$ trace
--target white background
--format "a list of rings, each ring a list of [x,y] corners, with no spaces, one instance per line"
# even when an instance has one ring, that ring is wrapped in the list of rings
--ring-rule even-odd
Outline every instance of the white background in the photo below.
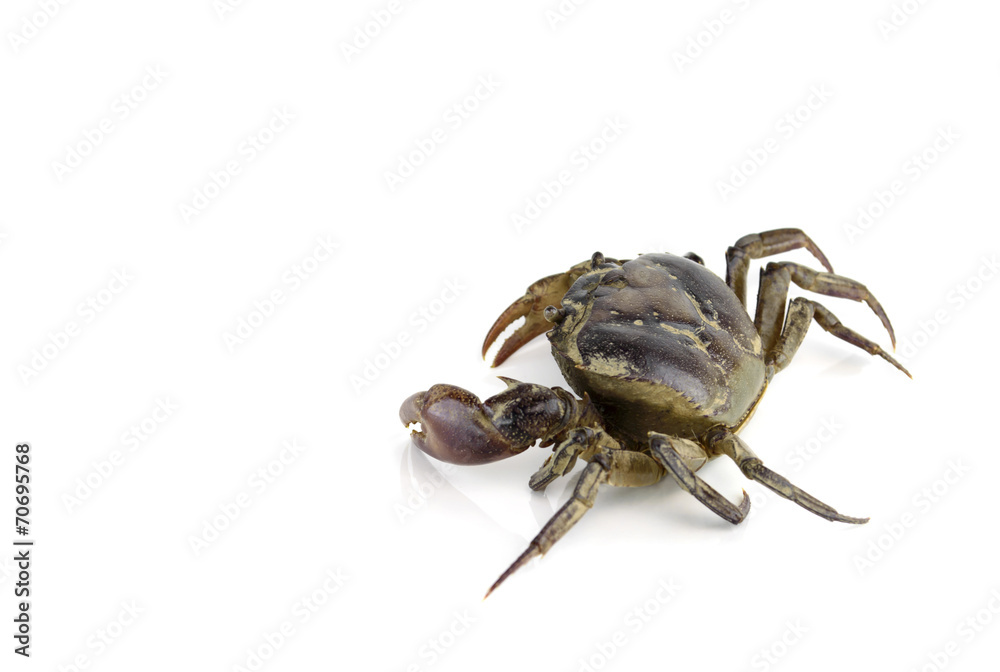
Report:
[[[351,669],[393,670],[636,669],[642,664],[681,669],[983,669],[1000,655],[995,496],[996,301],[999,9],[995,3],[841,2],[586,3],[558,22],[553,3],[402,2],[349,2],[222,3],[15,2],[3,9],[0,205],[0,397],[3,467],[0,581],[4,670]],[[722,275],[725,248],[745,233],[781,227],[806,229],[841,273],[869,285],[892,319],[911,379],[814,327],[791,367],[775,380],[743,437],[769,465],[848,515],[872,516],[867,527],[828,523],[748,482],[731,463],[713,462],[701,473],[726,496],[753,495],[753,515],[739,527],[726,524],[669,481],[644,490],[606,489],[585,519],[541,561],[518,573],[484,603],[480,597],[567,495],[563,479],[541,496],[526,487],[545,454],[539,449],[492,466],[446,469],[411,448],[396,413],[404,397],[442,381],[488,396],[502,389],[495,373],[550,385],[562,383],[542,338],[493,372],[478,354],[492,319],[532,281],[601,252],[622,259],[647,251],[698,252]],[[31,659],[14,655],[13,445],[32,446]],[[888,348],[888,337],[865,305],[822,299],[845,323]],[[596,140],[609,120],[625,128],[584,167],[578,149]],[[422,165],[391,188],[386,176],[412,155]],[[538,198],[563,169],[573,180],[555,199]],[[253,314],[275,290],[285,299],[265,319]],[[753,173],[725,199],[720,188],[735,172]],[[243,320],[257,325],[243,343],[226,342]],[[276,110],[295,117],[276,133],[265,131]],[[899,193],[880,211],[877,198],[899,180]],[[431,156],[413,155],[440,128]],[[313,270],[298,286],[287,280],[297,267]],[[860,207],[878,215],[854,231]],[[818,265],[801,250],[782,258]],[[256,471],[280,473],[262,487]],[[269,141],[252,154],[247,137]],[[337,244],[329,258],[316,239]],[[239,174],[219,178],[231,160]],[[293,460],[284,442],[304,448]]]

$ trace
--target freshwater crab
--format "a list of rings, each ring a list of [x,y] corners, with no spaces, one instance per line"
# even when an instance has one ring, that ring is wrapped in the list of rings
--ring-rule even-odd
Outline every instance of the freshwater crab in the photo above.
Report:
[[[875,343],[844,326],[827,308],[805,297],[786,301],[790,283],[820,294],[865,302],[881,320],[895,348],[894,331],[880,304],[864,285],[834,273],[823,252],[799,229],[780,229],[744,236],[726,251],[726,282],[707,269],[698,255],[645,254],[631,260],[610,259],[599,253],[566,271],[537,280],[496,319],[483,344],[483,356],[504,330],[521,317],[526,319],[499,348],[492,366],[500,364],[527,342],[546,331],[561,372],[578,397],[558,387],[550,388],[502,377],[508,388],[484,401],[462,388],[440,384],[406,398],[399,411],[404,426],[420,423],[411,438],[422,451],[442,461],[465,465],[489,463],[521,453],[537,442],[553,451],[529,482],[531,489],[542,490],[554,479],[570,472],[579,458],[587,462],[571,496],[488,591],[487,596],[520,567],[549,550],[592,506],[601,484],[636,487],[654,484],[667,474],[715,513],[735,525],[746,517],[750,504],[745,489],[740,505],[730,502],[694,473],[708,461],[723,454],[733,460],[747,477],[827,520],[859,524],[869,519],[844,516],[767,468],[736,434],[752,415],[771,379],[791,361],[813,320],[834,336],[882,358],[909,376],[905,368]],[[746,284],[749,261],[804,247],[827,269],[823,273],[792,262],[770,262],[761,271],[754,319],[746,310]]]

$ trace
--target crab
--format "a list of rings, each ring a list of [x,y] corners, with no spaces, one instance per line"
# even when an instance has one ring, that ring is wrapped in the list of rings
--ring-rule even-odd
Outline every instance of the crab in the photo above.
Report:
[[[501,377],[507,389],[483,401],[464,388],[440,384],[406,398],[400,409],[400,420],[410,429],[414,445],[436,459],[460,465],[485,464],[520,454],[537,443],[553,450],[528,483],[537,492],[559,477],[568,474],[579,460],[586,462],[571,496],[488,590],[486,597],[527,562],[546,553],[592,507],[601,485],[638,487],[655,484],[667,475],[712,511],[735,525],[749,513],[750,503],[745,489],[740,504],[731,502],[695,473],[710,460],[724,455],[735,462],[744,475],[826,520],[858,525],[869,520],[841,514],[764,465],[737,433],[748,422],[773,377],[790,363],[813,320],[828,333],[885,360],[910,377],[909,372],[879,345],[844,326],[830,310],[806,297],[787,298],[791,283],[814,293],[865,302],[880,320],[895,347],[894,331],[881,305],[863,284],[834,273],[824,253],[799,229],[776,229],[742,237],[726,252],[726,281],[711,272],[697,254],[651,253],[627,261],[608,258],[599,253],[565,271],[536,281],[498,317],[486,337],[482,356],[521,317],[525,321],[501,344],[492,364],[496,367],[536,336],[547,332],[552,354],[573,392]],[[761,270],[756,309],[752,320],[745,305],[749,262],[802,247],[821,263],[826,273],[787,261],[771,261]]]

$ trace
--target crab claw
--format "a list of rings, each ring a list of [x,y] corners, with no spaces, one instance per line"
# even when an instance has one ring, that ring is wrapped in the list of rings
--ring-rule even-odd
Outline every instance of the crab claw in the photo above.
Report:
[[[487,352],[503,331],[522,316],[526,321],[503,342],[493,361],[492,366],[497,367],[521,347],[537,336],[548,331],[552,327],[550,322],[545,315],[547,306],[559,306],[563,297],[577,279],[592,268],[596,261],[592,259],[576,265],[566,272],[548,276],[537,281],[528,287],[524,296],[513,302],[497,319],[487,335],[482,348],[482,354],[485,359]]]
[[[413,394],[404,401],[400,409],[400,419],[406,427],[419,422],[422,429],[411,432],[412,441],[424,452],[441,461],[462,465],[483,464],[503,459],[522,452],[500,433],[491,420],[489,411],[475,395],[464,389],[451,385],[437,384],[426,391]]]
[[[530,293],[512,303],[497,319],[487,335],[482,348],[482,354],[485,359],[488,350],[502,332],[515,321],[522,317],[526,318],[525,322],[503,342],[491,365],[494,367],[498,366],[517,350],[535,337],[548,330],[550,325],[544,320],[544,306],[539,309],[536,305],[536,299]]]

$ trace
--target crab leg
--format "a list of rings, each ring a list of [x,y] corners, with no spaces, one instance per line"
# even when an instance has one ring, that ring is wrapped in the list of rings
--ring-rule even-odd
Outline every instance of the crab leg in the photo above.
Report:
[[[599,486],[609,480],[609,468],[605,461],[596,459],[587,465],[576,484],[572,498],[549,520],[534,539],[530,542],[528,547],[503,573],[490,588],[484,596],[484,600],[510,576],[533,559],[542,555],[572,527],[593,506]]]
[[[810,495],[791,483],[784,477],[768,469],[746,444],[728,429],[719,428],[709,433],[706,439],[709,450],[721,452],[733,459],[747,478],[757,481],[783,497],[814,513],[830,521],[860,524],[868,522],[869,518],[858,518],[842,515],[833,508]]]
[[[889,335],[892,343],[895,348],[895,336],[892,326],[881,305],[864,285],[852,279],[830,273],[818,272],[807,267],[793,262],[772,262],[767,265],[765,275],[772,274],[787,273],[791,282],[806,290],[833,297],[844,298],[866,303],[878,317]]]
[[[498,366],[521,347],[537,336],[549,330],[552,326],[544,317],[545,308],[551,305],[559,306],[563,297],[575,281],[593,267],[593,260],[588,260],[574,266],[566,272],[548,276],[536,281],[528,287],[524,296],[516,300],[501,313],[486,336],[482,349],[484,359],[488,350],[504,330],[520,318],[524,317],[526,321],[503,342],[493,361],[492,366]]]
[[[744,489],[742,502],[736,506],[693,472],[709,459],[709,455],[704,448],[695,442],[650,431],[650,448],[655,459],[661,464],[680,486],[718,515],[733,524],[738,524],[745,518],[750,508],[750,501]],[[690,466],[693,461],[695,469]]]
[[[536,491],[542,491],[555,479],[571,471],[575,465],[579,455],[591,447],[593,431],[587,428],[577,428],[568,433],[566,440],[561,443],[548,458],[543,465],[529,480],[529,487]]]
[[[744,236],[728,249],[726,255],[727,265],[726,282],[745,307],[746,305],[746,278],[750,261],[796,249],[804,248],[811,252],[830,273],[834,271],[824,254],[806,234],[798,229],[789,228],[772,230]]]
[[[767,353],[768,377],[772,377],[788,365],[804,338],[812,319],[816,321],[823,329],[840,339],[864,350],[872,355],[881,357],[912,379],[912,375],[903,366],[877,344],[865,338],[843,325],[833,313],[820,304],[798,296],[790,302],[785,325],[774,347]]]
[[[757,305],[754,318],[754,325],[761,338],[763,348],[765,352],[771,352],[781,334],[785,313],[788,292],[791,281],[789,272],[784,269],[773,270],[761,268],[757,299]]]
[[[600,485],[607,484],[616,486],[641,487],[659,482],[665,471],[647,455],[634,451],[619,449],[616,441],[600,429],[583,428],[565,442],[577,444],[570,452],[595,451],[576,483],[572,497],[549,519],[523,553],[508,567],[487,592],[484,599],[514,573],[535,558],[543,555],[574,526],[593,505]],[[585,442],[581,450],[580,440]]]

